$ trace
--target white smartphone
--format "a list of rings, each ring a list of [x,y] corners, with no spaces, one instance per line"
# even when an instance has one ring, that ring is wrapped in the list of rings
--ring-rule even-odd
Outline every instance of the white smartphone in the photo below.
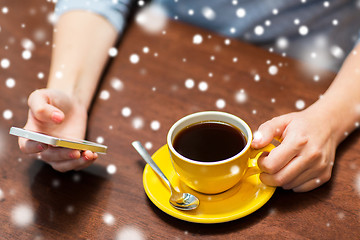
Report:
[[[35,141],[53,146],[59,147],[63,147],[72,149],[83,150],[89,150],[93,152],[102,153],[106,153],[107,151],[107,146],[92,142],[83,140],[75,140],[63,139],[36,132],[15,127],[11,127],[10,132],[8,132],[12,135],[29,139]]]

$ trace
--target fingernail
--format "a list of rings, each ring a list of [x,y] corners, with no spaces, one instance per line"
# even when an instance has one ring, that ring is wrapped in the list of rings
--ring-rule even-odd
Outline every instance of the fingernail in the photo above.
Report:
[[[84,158],[89,161],[91,159],[86,155],[84,155]]]
[[[46,149],[46,146],[42,144],[38,144],[37,146],[38,150],[43,151]]]
[[[54,111],[52,114],[51,119],[56,123],[61,123],[63,119],[63,117],[61,113]]]

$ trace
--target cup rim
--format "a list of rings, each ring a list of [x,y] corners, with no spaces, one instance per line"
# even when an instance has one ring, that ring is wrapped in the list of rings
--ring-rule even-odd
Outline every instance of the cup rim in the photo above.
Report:
[[[230,162],[244,154],[250,147],[252,141],[253,135],[250,127],[244,120],[237,116],[233,114],[225,112],[219,111],[204,111],[200,112],[196,112],[185,116],[180,119],[173,124],[168,132],[167,137],[167,143],[168,147],[172,153],[176,155],[178,158],[183,160],[192,164],[200,165],[204,166],[219,165]],[[248,135],[246,144],[244,148],[240,152],[235,155],[231,157],[226,159],[213,162],[203,162],[190,159],[184,156],[177,152],[173,146],[171,139],[174,131],[181,123],[197,116],[207,115],[214,114],[224,116],[230,118],[239,122],[246,130]],[[228,123],[225,119],[224,122]],[[205,121],[211,121],[211,119]]]

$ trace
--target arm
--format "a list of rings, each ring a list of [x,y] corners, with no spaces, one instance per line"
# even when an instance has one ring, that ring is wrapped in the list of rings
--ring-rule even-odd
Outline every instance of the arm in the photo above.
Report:
[[[47,88],[35,91],[30,95],[28,100],[29,110],[28,120],[25,126],[26,129],[37,131],[60,137],[81,139],[85,136],[87,120],[87,113],[108,55],[108,51],[115,42],[117,35],[117,31],[107,20],[96,14],[83,11],[71,11],[61,16],[55,27],[54,34],[54,45],[52,56],[51,66]],[[74,169],[76,170],[84,168],[88,166],[97,158],[97,154],[90,151],[81,152],[77,150],[73,150],[62,148],[56,148],[20,138],[19,143],[20,149],[26,153],[41,153],[41,158],[48,163],[55,169],[63,172]]]
[[[54,47],[52,55],[52,61],[47,88],[60,90],[72,96],[76,97],[83,106],[88,109],[97,86],[101,74],[108,57],[108,51],[116,41],[117,33],[114,27],[105,19],[99,15],[84,11],[71,11],[61,16],[54,31]]]
[[[262,147],[271,142],[273,138],[277,137],[281,139],[281,144],[277,147],[266,157],[259,160],[259,166],[263,172],[260,177],[262,181],[266,184],[274,186],[281,186],[285,189],[291,189],[302,192],[311,190],[330,180],[335,157],[336,148],[347,135],[356,128],[360,119],[360,68],[358,64],[360,61],[360,44],[358,44],[348,56],[338,74],[331,85],[322,97],[312,105],[303,111],[292,113],[277,117],[261,125],[252,144],[253,147],[258,148]]]

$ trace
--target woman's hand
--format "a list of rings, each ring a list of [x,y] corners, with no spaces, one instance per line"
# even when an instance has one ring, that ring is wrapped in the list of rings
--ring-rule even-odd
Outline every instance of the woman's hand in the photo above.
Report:
[[[29,97],[28,102],[29,110],[27,123],[24,128],[30,130],[47,134],[58,137],[74,139],[84,139],[86,130],[87,120],[87,112],[86,107],[82,106],[78,100],[58,90],[50,89],[35,90]],[[19,137],[19,146],[22,152],[30,154],[33,153],[40,153],[41,159],[49,164],[56,170],[63,172],[71,170],[79,170],[87,167],[93,163],[97,158],[97,154],[90,151],[86,151],[82,152],[78,150],[74,150],[65,148],[54,147]]]
[[[317,106],[312,106],[301,112],[292,113],[273,118],[272,120],[266,122],[259,127],[258,132],[254,134],[254,139],[252,143],[252,147],[259,148],[266,146],[275,138],[280,140],[281,144],[271,151],[268,156],[259,159],[258,163],[259,167],[263,172],[260,176],[261,181],[266,184],[272,186],[280,186],[286,189],[292,189],[296,192],[303,192],[312,190],[325,183],[330,179],[334,162],[336,148],[339,142],[339,137],[335,136],[331,125],[334,118],[330,118]]]

